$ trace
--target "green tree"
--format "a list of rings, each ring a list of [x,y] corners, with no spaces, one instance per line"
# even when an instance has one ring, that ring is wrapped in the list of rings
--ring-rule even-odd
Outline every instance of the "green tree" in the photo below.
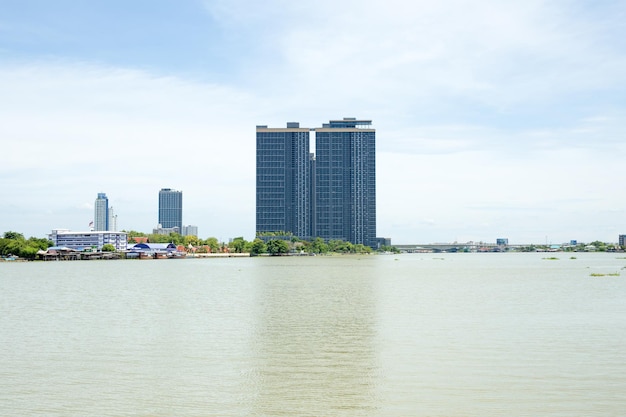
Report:
[[[47,249],[52,244],[49,240],[40,238],[30,237],[27,241],[24,237],[23,234],[15,232],[5,232],[4,238],[0,238],[0,255],[6,256],[9,255],[13,255],[24,258],[30,259],[34,259],[38,251]]]
[[[115,252],[115,246],[114,246],[109,243],[104,243],[106,244],[102,245],[102,252]]]
[[[40,249],[37,247],[30,245],[26,245],[22,247],[21,247],[19,253],[18,251],[18,256],[24,258],[30,259],[34,259],[35,258],[37,253]]]
[[[235,238],[230,242],[228,246],[231,251],[232,252],[239,253],[243,253],[245,249],[247,243],[245,239],[242,237],[239,237]]]
[[[155,234],[151,234],[147,235],[149,242],[154,243],[170,243],[171,239],[169,235]]]
[[[267,252],[267,246],[264,241],[258,238],[256,238],[252,243],[251,245],[250,252],[252,255],[257,255],[262,254]]]
[[[316,237],[310,244],[309,249],[312,253],[316,253],[320,254],[327,253],[329,250],[328,246],[321,237]]]
[[[11,231],[8,231],[4,233],[4,238],[6,239],[22,241],[25,240],[24,235],[20,233]]]
[[[595,246],[597,251],[601,251],[603,252],[607,250],[607,246],[606,243],[599,241],[593,241],[595,242],[591,242],[591,245]]]
[[[353,244],[352,243],[341,240],[330,240],[328,243],[328,247],[330,252],[343,253],[355,253],[355,249]]]
[[[183,243],[185,247],[189,247],[189,245],[194,246],[198,246],[200,243],[200,239],[196,236],[192,235],[188,235],[183,237]]]
[[[353,245],[354,254],[355,253],[364,254],[368,254],[372,252],[372,248],[368,246],[366,246],[362,244],[356,244],[358,245]]]
[[[0,255],[6,256],[10,254],[12,254],[12,248],[14,244],[15,246],[15,241],[11,239],[4,238],[0,238]]]
[[[29,245],[39,248],[37,249],[45,250],[49,247],[52,246],[52,241],[51,241],[46,238],[40,238],[30,237],[27,241]]]
[[[109,243],[102,245],[102,251],[105,252],[115,252],[116,250],[115,246]]]
[[[396,254],[400,253],[400,251],[397,247],[393,246],[382,245],[378,250],[380,252],[390,252]],[[466,249],[464,249],[464,251],[469,251]]]
[[[218,239],[214,237],[209,237],[202,243],[205,245],[209,247],[211,252],[214,253],[218,252],[220,247]]]
[[[129,242],[131,242],[133,237],[146,237],[147,235],[145,233],[136,231],[135,230],[125,231],[127,230],[122,230],[122,232],[126,233],[128,238]]]
[[[267,252],[271,254],[272,255],[279,255],[288,253],[289,249],[287,242],[283,240],[271,240],[266,244],[267,248]]]
[[[173,232],[172,231],[169,235],[169,241],[164,243],[173,243],[176,245],[183,245],[184,243],[184,238],[181,234]]]

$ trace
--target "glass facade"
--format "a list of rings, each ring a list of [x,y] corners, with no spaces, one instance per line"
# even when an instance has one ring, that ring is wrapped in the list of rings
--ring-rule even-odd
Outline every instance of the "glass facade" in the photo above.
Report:
[[[182,191],[173,190],[169,188],[160,189],[159,196],[159,210],[158,221],[162,228],[178,228],[178,233],[182,232]]]
[[[377,243],[376,238],[376,201],[375,130],[370,128],[371,120],[344,119],[339,121],[332,121],[316,131],[316,167],[315,171],[316,183],[315,191],[316,195],[315,213],[316,235],[327,240],[340,239],[357,244],[359,243],[376,248]]]
[[[371,128],[371,121],[347,118],[337,121],[332,121],[315,130],[315,154],[309,153],[309,129],[302,128],[296,123],[288,123],[288,128],[269,128],[257,125],[256,232],[290,232],[299,238],[320,237],[326,240],[337,239],[376,247],[376,183],[375,160],[375,130]]]
[[[94,231],[109,231],[109,212],[108,199],[105,193],[98,193],[95,201],[94,208]]]
[[[304,238],[309,237],[311,233],[310,218],[310,172],[309,149],[309,129],[299,128],[299,123],[288,123],[287,128],[268,128],[264,126],[257,126],[256,137],[256,233],[269,232],[289,232],[296,236]]]

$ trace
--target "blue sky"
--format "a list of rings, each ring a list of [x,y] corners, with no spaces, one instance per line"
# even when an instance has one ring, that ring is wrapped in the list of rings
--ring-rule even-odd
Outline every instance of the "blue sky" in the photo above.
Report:
[[[45,236],[52,228],[86,229],[93,216],[93,204],[98,192],[106,192],[118,216],[119,228],[150,232],[157,222],[158,190],[167,187],[184,191],[184,223],[198,225],[200,237],[254,237],[255,127],[258,123],[281,128],[288,121],[299,121],[303,126],[316,127],[332,118],[353,117],[372,119],[377,132],[378,235],[392,238],[395,243],[488,241],[505,236],[513,243],[617,240],[618,234],[626,233],[626,195],[623,184],[626,149],[626,5],[620,1],[379,1],[191,1],[3,1],[0,23],[0,232],[15,230],[30,236]]]

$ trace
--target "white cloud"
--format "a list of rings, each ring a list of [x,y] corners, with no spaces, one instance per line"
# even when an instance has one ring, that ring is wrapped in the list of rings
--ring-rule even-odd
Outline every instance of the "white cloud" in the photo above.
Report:
[[[209,207],[242,203],[239,195],[253,195],[253,182],[247,184],[238,179],[254,176],[254,127],[257,118],[246,95],[233,89],[185,81],[171,77],[158,77],[143,72],[85,65],[66,65],[39,63],[38,65],[0,69],[2,96],[12,98],[0,104],[0,111],[6,118],[0,129],[3,140],[3,153],[10,156],[0,164],[0,181],[5,199],[20,208],[38,204],[42,210],[72,205],[83,208],[81,201],[96,197],[97,192],[107,192],[119,216],[122,227],[149,230],[157,223],[156,202],[158,190],[163,187],[183,189],[188,207]],[[241,234],[250,233],[254,225],[235,223],[232,228]],[[16,228],[19,218],[7,218],[5,227]],[[77,218],[69,227],[77,228],[89,222]],[[204,219],[185,217],[185,221],[195,225]],[[224,220],[215,218],[211,223],[229,225]],[[125,217],[129,211],[135,214],[134,222]],[[213,224],[203,224],[205,234]],[[39,226],[29,233],[42,233]],[[43,205],[41,195],[49,195]]]
[[[421,107],[431,101],[461,96],[499,109],[522,103],[536,103],[556,95],[614,86],[616,80],[624,84],[624,57],[599,41],[597,33],[605,22],[586,21],[584,13],[541,1],[510,3],[491,1],[474,2],[462,1],[427,2],[381,1],[351,2],[292,2],[274,1],[241,13],[247,2],[210,2],[223,18],[244,32],[250,23],[261,45],[269,45],[273,52],[251,76],[278,93],[302,88],[315,102],[324,103],[323,96],[332,95],[335,101],[363,100]],[[257,31],[262,24],[268,29]]]

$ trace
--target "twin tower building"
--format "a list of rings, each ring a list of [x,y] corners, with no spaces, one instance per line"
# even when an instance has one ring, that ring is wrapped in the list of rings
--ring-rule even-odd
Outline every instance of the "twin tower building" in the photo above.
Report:
[[[333,120],[319,128],[302,128],[296,122],[288,123],[286,128],[256,127],[256,231],[259,236],[284,232],[303,239],[320,238],[327,240],[341,240],[376,248],[376,201],[375,130],[371,126],[371,120],[358,120],[354,118],[345,118],[341,120]],[[315,152],[311,152],[313,141]]]

